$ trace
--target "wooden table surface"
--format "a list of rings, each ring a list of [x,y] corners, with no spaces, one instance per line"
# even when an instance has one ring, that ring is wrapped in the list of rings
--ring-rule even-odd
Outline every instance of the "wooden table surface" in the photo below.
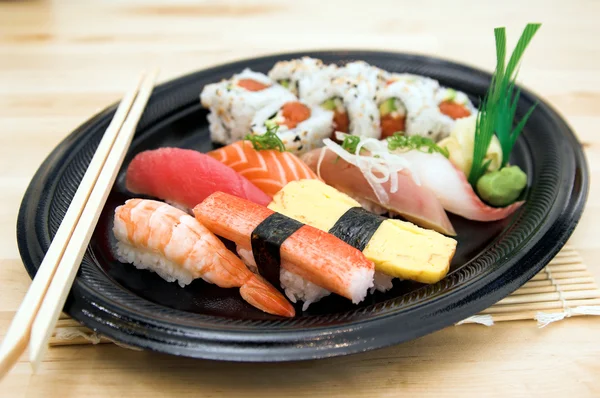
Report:
[[[526,54],[520,81],[554,105],[574,128],[585,147],[593,179],[600,175],[600,24],[600,2],[594,0],[416,1],[366,1],[359,6],[347,1],[162,1],[0,1],[0,331],[3,335],[30,282],[21,262],[14,237],[18,206],[29,181],[46,155],[73,129],[103,107],[117,100],[142,68],[160,66],[162,80],[235,59],[283,51],[337,48],[356,48],[406,51],[434,55],[491,70],[495,64],[493,27],[506,25],[511,48],[526,22],[538,21],[544,24]],[[15,397],[204,396],[358,396],[373,397],[409,394],[464,396],[500,395],[549,396],[598,396],[600,392],[600,319],[580,316],[538,330],[534,322],[510,322],[488,328],[476,325],[451,327],[403,345],[369,353],[321,361],[269,365],[220,363],[178,358],[146,352],[136,352],[112,345],[54,348],[49,351],[39,373],[34,376],[24,358],[0,386],[0,397]],[[584,216],[571,240],[598,279],[600,272],[599,216],[600,191],[593,184]]]

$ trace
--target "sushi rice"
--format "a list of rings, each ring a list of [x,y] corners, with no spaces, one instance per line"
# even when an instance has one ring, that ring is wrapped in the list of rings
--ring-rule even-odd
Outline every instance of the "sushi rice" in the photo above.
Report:
[[[303,302],[302,310],[306,311],[312,303],[314,303],[331,294],[331,292],[309,281],[296,274],[286,270],[282,267],[280,270],[280,283],[288,299],[294,303]],[[393,277],[379,272],[375,271],[372,281],[368,281],[364,276],[360,274],[356,275],[357,282],[356,285],[361,287],[356,289],[358,291],[364,290],[363,286],[367,283],[370,294],[376,291],[385,292],[393,287],[392,283]],[[258,273],[258,269],[254,260],[252,251],[244,249],[238,246],[236,251],[242,260],[252,272]],[[357,303],[363,300],[364,296],[360,295],[352,302]]]
[[[202,105],[211,111],[207,117],[211,134],[211,140],[216,143],[229,144],[243,138],[250,130],[251,123],[255,113],[267,105],[277,100],[293,101],[297,98],[289,91],[274,82],[265,75],[245,68],[241,73],[234,75],[231,79],[211,84],[205,86],[200,96]],[[243,79],[252,79],[269,87],[259,91],[250,91],[238,86],[237,82]]]
[[[194,278],[191,272],[158,254],[152,251],[138,248],[126,243],[120,241],[116,244],[114,252],[118,261],[122,263],[132,263],[137,269],[144,270],[149,270],[154,272],[168,282],[173,282],[177,281],[180,286],[184,287],[192,282]]]
[[[283,61],[277,62],[269,72],[268,77],[280,84],[285,84],[292,93],[302,99],[304,91],[309,90],[312,85],[317,85],[320,83],[328,84],[329,78],[333,76],[337,68],[335,65],[325,66],[321,60],[308,57],[303,57],[300,59],[296,59],[288,61]]]
[[[477,108],[473,104],[465,93],[460,91],[445,87],[440,87],[435,94],[435,101],[437,105],[445,101],[451,101],[464,106],[471,114],[477,113]]]
[[[338,77],[333,79],[329,85],[316,87],[305,95],[303,99],[306,103],[317,106],[332,98],[340,98],[348,115],[349,123],[349,134],[354,135],[368,137],[379,138],[381,134],[379,123],[379,111],[373,99],[374,96],[372,87],[366,82],[344,77]]]
[[[347,64],[338,70],[337,76],[353,79],[361,83],[365,83],[373,96],[379,90],[385,87],[386,83],[390,78],[390,73],[367,63],[363,61],[355,61]]]
[[[322,146],[322,140],[329,137],[333,130],[333,112],[317,106],[305,104],[310,110],[310,117],[306,120],[300,123],[294,128],[289,128],[284,124],[279,124],[285,121],[281,113],[281,109],[287,100],[278,100],[258,111],[252,121],[251,129],[254,134],[264,134],[267,130],[267,122],[272,120],[279,125],[277,134],[285,146],[287,150],[297,154],[301,154],[318,147]]]
[[[377,102],[381,103],[391,98],[396,98],[400,100],[406,111],[406,129],[405,133],[410,136],[415,135],[420,135],[429,137],[437,141],[449,135],[455,122],[451,118],[441,113],[438,107],[435,97],[436,92],[439,86],[437,82],[431,79],[416,77],[409,75],[396,75],[393,83],[388,85],[380,91],[377,97]]]

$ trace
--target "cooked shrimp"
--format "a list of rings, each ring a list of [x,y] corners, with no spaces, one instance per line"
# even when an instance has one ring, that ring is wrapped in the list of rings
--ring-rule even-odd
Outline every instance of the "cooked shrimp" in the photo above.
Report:
[[[252,305],[268,313],[292,318],[295,314],[294,309],[281,293],[261,277],[251,272],[238,257],[227,249],[222,242],[197,220],[179,209],[158,201],[139,199],[132,199],[116,209],[113,230],[118,241],[116,254],[120,261],[132,263],[138,268],[152,270],[168,281],[177,281],[183,286],[198,278],[225,288],[239,287],[242,298]]]

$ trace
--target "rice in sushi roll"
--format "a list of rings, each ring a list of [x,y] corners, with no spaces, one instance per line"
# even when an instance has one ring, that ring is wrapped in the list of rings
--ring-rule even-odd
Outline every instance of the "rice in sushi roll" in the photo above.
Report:
[[[335,76],[337,68],[335,65],[326,65],[319,59],[307,57],[301,57],[303,58],[277,62],[268,73],[269,78],[291,91],[295,95],[302,99],[305,91],[310,91],[311,87],[329,84],[330,78]]]
[[[246,69],[227,80],[205,86],[200,96],[202,105],[210,110],[208,118],[212,141],[223,144],[228,144],[243,138],[249,132],[252,119],[257,111],[272,102],[279,100],[295,101],[295,95],[263,74]]]
[[[378,110],[373,101],[378,88],[384,85],[388,75],[387,72],[361,61],[351,62],[340,68],[334,64],[326,65],[319,59],[304,57],[299,59],[278,62],[269,73],[269,77],[288,88],[297,95],[300,100],[312,106],[319,106],[334,113],[334,130],[357,135],[379,138],[380,134]]]
[[[365,83],[370,91],[374,95],[379,90],[384,87],[391,76],[389,72],[369,64],[363,61],[355,61],[347,64],[338,70],[337,76],[350,78],[362,83]]]
[[[437,105],[435,96],[439,88],[439,83],[435,80],[419,76],[406,74],[392,76],[388,83],[377,95],[377,102],[381,120],[382,137],[390,136],[397,132],[403,132],[408,135],[421,135],[437,140],[444,138],[449,134],[453,126],[453,119],[441,113]]]
[[[330,84],[311,87],[311,91],[307,92],[302,98],[306,103],[313,105],[318,105],[326,109],[334,112],[334,130],[359,136],[379,138],[381,134],[379,124],[379,112],[373,98],[373,90],[366,82],[362,82],[355,79],[344,77],[335,77],[330,79]]]
[[[477,110],[465,93],[450,88],[442,87],[435,93],[435,101],[441,113],[455,120],[466,117],[468,117],[477,112]]]
[[[331,136],[333,129],[333,112],[322,108],[318,106],[313,106],[306,104],[301,101],[291,101],[282,100],[271,103],[257,112],[252,121],[252,133],[264,134],[268,128],[278,127],[277,134],[285,146],[287,150],[297,154],[301,154],[313,149],[322,146],[322,140]]]

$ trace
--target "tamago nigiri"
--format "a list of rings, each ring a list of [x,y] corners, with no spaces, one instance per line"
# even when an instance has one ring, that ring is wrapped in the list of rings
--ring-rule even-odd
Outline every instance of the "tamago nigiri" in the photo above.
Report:
[[[124,263],[133,263],[138,269],[148,269],[155,272],[164,279],[170,282],[177,281],[182,287],[199,278],[223,288],[239,287],[242,298],[257,308],[271,314],[292,318],[295,314],[294,309],[281,293],[261,277],[251,272],[238,257],[227,249],[222,242],[197,220],[179,209],[162,202],[142,199],[131,199],[115,210],[113,233],[118,241],[115,252],[118,260]]]

